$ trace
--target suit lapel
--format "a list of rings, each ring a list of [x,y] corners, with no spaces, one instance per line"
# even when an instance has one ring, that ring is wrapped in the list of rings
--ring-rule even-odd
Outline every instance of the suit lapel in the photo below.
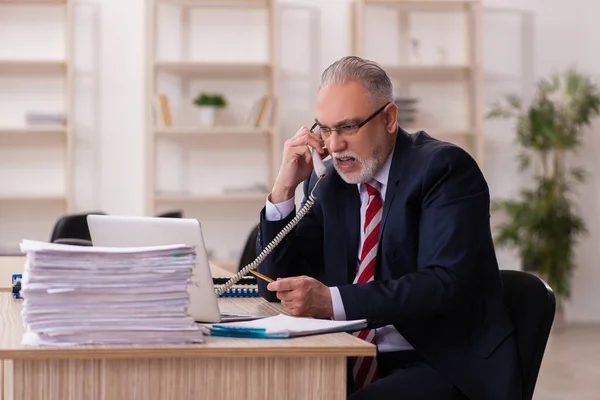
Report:
[[[403,130],[399,128],[391,164],[388,179],[388,186],[386,191],[379,237],[380,242],[387,220],[389,210],[397,190],[400,179],[408,158],[408,151],[410,147],[410,139],[407,133]]]
[[[348,184],[344,182],[341,178],[337,178],[339,183],[338,188],[340,196],[337,198],[344,199],[338,209],[341,233],[344,239],[345,250],[342,252],[344,259],[340,261],[345,265],[347,274],[347,283],[352,283],[355,277],[357,269],[357,257],[360,238],[360,196],[356,185]]]

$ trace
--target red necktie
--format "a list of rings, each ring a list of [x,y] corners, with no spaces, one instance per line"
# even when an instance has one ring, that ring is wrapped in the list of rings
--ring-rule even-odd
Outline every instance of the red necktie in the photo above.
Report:
[[[379,190],[379,183],[373,180],[369,183],[365,184],[369,198],[364,220],[364,239],[361,252],[359,268],[353,284],[362,284],[373,280],[378,244],[379,233],[381,224],[383,203]],[[359,389],[377,379],[377,365],[375,357],[355,357],[352,364],[355,389]],[[356,336],[371,343],[375,344],[375,329],[367,329],[357,332],[352,333]]]

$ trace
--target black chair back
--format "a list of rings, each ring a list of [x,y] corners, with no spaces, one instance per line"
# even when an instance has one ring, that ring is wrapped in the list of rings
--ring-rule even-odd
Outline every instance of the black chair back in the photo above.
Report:
[[[258,255],[256,251],[256,245],[259,227],[256,225],[249,234],[247,239],[241,256],[239,261],[238,270],[239,271],[252,262],[253,262]]]
[[[516,332],[523,386],[523,400],[532,400],[537,379],[554,318],[556,306],[554,292],[542,279],[528,272],[509,270],[501,270],[500,274],[504,288],[505,297],[511,316],[516,327]]]
[[[161,213],[156,215],[156,217],[167,218],[183,218],[183,211],[179,210],[171,210],[173,211],[169,211]]]
[[[91,214],[105,215],[105,213],[97,211],[98,212],[93,212],[77,214],[73,214],[62,216],[55,224],[51,235],[50,242],[59,243],[81,245],[91,245],[91,238],[87,221],[87,216]]]

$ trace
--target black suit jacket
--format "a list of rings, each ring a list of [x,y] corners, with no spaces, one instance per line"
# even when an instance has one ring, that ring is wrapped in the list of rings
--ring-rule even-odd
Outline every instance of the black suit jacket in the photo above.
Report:
[[[490,201],[487,183],[473,158],[458,146],[436,140],[423,132],[412,134],[399,130],[393,155],[384,204],[374,282],[358,285],[352,284],[357,268],[357,257],[360,234],[360,199],[356,184],[346,184],[328,162],[328,173],[315,190],[317,201],[310,211],[262,263],[258,270],[271,278],[305,275],[313,276],[329,286],[338,286],[348,319],[367,319],[371,328],[392,324],[425,359],[431,366],[448,379],[472,400],[520,400],[521,386],[513,324],[506,309],[490,227]],[[266,221],[263,208],[257,244],[261,251],[292,218],[296,212],[281,221]],[[259,280],[260,295],[271,301],[277,301],[275,294],[266,290],[265,284]],[[304,184],[305,202],[317,180],[314,174]]]

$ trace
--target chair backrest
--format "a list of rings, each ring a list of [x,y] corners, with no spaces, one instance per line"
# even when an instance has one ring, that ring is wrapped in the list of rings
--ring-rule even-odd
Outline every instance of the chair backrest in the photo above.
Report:
[[[531,400],[534,392],[536,383],[546,346],[554,319],[556,305],[554,292],[542,279],[528,272],[509,270],[501,270],[500,274],[504,288],[505,298],[513,321],[516,327],[516,332],[523,386],[523,400]]]
[[[183,211],[179,210],[173,210],[165,212],[156,215],[156,217],[167,218],[183,218]]]
[[[256,245],[259,227],[256,225],[249,234],[247,239],[241,256],[239,261],[238,270],[239,271],[245,267],[245,266],[254,261],[258,254],[256,252]]]
[[[50,242],[61,242],[61,240],[68,239],[75,239],[83,241],[91,241],[91,238],[87,222],[87,216],[91,214],[96,214],[105,215],[105,212],[96,211],[86,213],[65,215],[60,218],[55,224],[51,235]],[[63,243],[67,242],[62,241]]]

